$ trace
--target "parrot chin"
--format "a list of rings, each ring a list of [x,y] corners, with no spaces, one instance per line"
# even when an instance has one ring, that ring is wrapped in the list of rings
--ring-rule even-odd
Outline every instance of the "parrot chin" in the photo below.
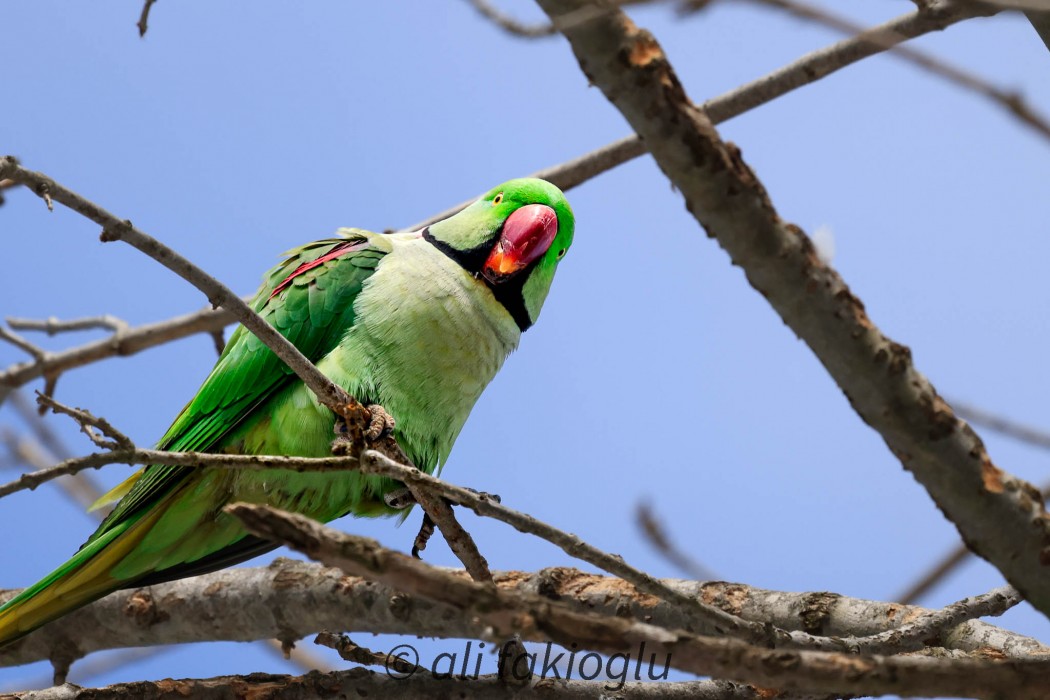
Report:
[[[481,272],[482,276],[493,285],[500,284],[513,277],[547,252],[558,231],[558,222],[556,213],[551,207],[541,204],[530,204],[515,210],[505,221],[498,241],[483,266]]]

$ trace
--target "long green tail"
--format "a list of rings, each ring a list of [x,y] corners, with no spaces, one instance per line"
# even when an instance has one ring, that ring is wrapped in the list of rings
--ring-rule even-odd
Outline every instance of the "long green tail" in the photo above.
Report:
[[[118,524],[86,545],[71,558],[37,583],[24,590],[0,607],[0,647],[25,635],[42,625],[130,583],[109,576],[112,568],[136,546],[161,513],[161,509],[157,509],[136,520]]]

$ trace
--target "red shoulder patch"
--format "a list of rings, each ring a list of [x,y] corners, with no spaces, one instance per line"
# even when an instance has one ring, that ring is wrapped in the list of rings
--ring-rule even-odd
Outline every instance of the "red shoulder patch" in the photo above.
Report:
[[[294,278],[329,261],[355,250],[363,249],[369,245],[368,240],[348,240],[338,244],[327,253],[312,261],[300,265],[287,277],[276,286],[267,300],[272,298],[290,286]]]

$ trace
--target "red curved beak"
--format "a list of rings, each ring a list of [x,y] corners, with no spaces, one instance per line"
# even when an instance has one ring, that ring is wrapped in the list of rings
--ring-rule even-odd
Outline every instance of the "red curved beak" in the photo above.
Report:
[[[522,207],[513,212],[504,223],[499,240],[482,267],[482,275],[492,283],[499,283],[512,276],[546,253],[558,231],[557,215],[551,207],[541,204],[531,204]]]

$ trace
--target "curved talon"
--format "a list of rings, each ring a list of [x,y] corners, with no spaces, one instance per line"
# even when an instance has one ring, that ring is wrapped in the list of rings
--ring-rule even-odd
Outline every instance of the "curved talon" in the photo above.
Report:
[[[419,530],[415,538],[411,553],[414,558],[421,559],[420,554],[426,547],[429,540],[434,533],[435,529],[435,524],[428,514],[424,513],[423,520]]]
[[[370,423],[368,428],[364,434],[365,438],[371,441],[375,441],[392,432],[395,426],[395,420],[380,404],[371,404],[365,407],[370,416]]]

